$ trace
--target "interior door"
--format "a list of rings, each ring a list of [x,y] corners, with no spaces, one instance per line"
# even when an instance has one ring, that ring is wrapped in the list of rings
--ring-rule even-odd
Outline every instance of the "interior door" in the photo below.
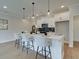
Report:
[[[56,33],[61,34],[63,34],[65,37],[65,42],[68,42],[69,40],[69,21],[59,21],[61,22],[57,22],[55,23],[56,29]]]

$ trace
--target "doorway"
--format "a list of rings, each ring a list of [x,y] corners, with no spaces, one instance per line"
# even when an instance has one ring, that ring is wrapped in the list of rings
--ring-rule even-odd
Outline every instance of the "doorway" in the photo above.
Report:
[[[68,43],[69,41],[69,21],[58,21],[60,22],[56,22],[55,25],[56,29],[56,33],[64,35],[65,39],[65,43]]]

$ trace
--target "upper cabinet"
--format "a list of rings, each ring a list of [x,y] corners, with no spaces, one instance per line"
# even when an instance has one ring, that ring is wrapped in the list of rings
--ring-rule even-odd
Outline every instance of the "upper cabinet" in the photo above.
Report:
[[[54,18],[56,22],[60,21],[64,21],[69,20],[70,12],[69,8],[67,7],[63,7],[65,8],[60,8],[56,9],[53,13],[55,14]]]
[[[69,12],[65,12],[57,14],[56,13],[54,20],[55,18],[55,22],[64,21],[68,21],[69,19],[70,12],[68,11]]]

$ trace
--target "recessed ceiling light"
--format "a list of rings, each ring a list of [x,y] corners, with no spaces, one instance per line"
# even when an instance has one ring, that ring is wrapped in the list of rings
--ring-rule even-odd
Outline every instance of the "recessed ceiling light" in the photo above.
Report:
[[[66,6],[62,5],[61,4],[61,8],[64,8]]]
[[[2,7],[6,9],[7,7],[8,6],[4,6]]]

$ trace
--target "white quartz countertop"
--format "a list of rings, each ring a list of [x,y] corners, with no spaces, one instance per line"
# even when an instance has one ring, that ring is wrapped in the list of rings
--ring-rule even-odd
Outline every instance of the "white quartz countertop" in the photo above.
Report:
[[[53,35],[51,36],[47,36],[47,38],[53,39],[57,40],[55,39],[60,40],[61,40],[62,37],[64,37],[64,35]]]

